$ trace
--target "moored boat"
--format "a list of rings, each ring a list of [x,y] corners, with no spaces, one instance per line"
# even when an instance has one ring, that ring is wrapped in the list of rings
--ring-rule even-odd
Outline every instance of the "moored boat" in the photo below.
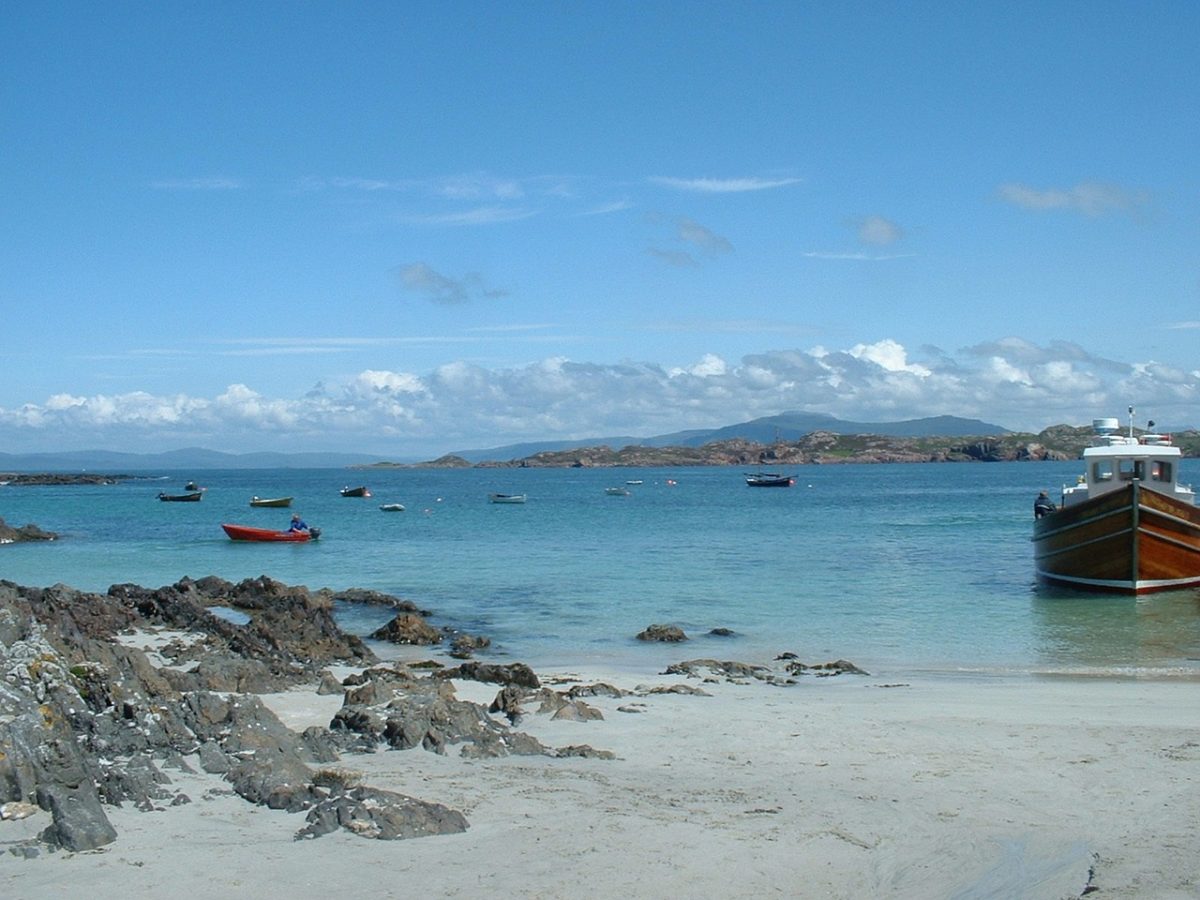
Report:
[[[257,496],[252,496],[249,506],[254,507],[279,508],[290,507],[293,497],[265,498],[261,498]]]
[[[617,486],[619,487],[609,487],[605,488],[606,495],[613,496],[628,496],[632,493],[626,488]]]
[[[380,506],[380,510],[387,512],[400,512],[405,510],[404,505],[399,503],[385,503]]]
[[[361,497],[363,498],[371,496],[370,492],[366,486],[359,486],[357,487],[344,487],[340,492],[342,497]]]
[[[248,526],[232,524],[222,524],[222,528],[231,540],[238,541],[261,542],[305,542],[318,539],[321,530],[315,528],[299,531],[284,531]]]
[[[794,476],[784,475],[776,473],[769,473],[759,472],[746,474],[745,479],[748,486],[755,487],[789,487],[795,484],[795,480]]]
[[[526,502],[526,494],[520,494],[492,493],[487,496],[490,503],[503,504],[522,504]]]
[[[168,494],[164,492],[160,492],[157,497],[160,501],[171,502],[199,502],[203,496],[203,491],[193,491],[181,494]]]
[[[1076,484],[1063,487],[1060,505],[1041,496],[1035,501],[1034,552],[1036,573],[1040,581],[1082,589],[1134,595],[1200,585],[1200,514],[1192,487],[1178,482],[1181,449],[1172,445],[1168,436],[1149,433],[1135,436],[1131,409],[1128,435],[1120,435],[1116,418],[1094,419],[1095,443],[1083,451],[1085,470]]]

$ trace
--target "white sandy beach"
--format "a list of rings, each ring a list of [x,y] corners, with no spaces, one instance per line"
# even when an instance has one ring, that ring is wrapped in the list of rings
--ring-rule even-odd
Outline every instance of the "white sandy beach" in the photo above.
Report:
[[[373,841],[341,832],[306,841],[292,840],[304,818],[248,804],[214,776],[170,774],[193,802],[145,814],[129,807],[109,811],[119,839],[101,851],[1,857],[0,880],[6,898],[297,897],[601,897],[1068,898],[1194,898],[1200,895],[1200,703],[1195,682],[1065,678],[921,679],[898,683],[870,677],[808,678],[791,687],[598,672],[557,674],[626,688],[688,681],[712,696],[660,694],[587,700],[605,714],[602,722],[555,721],[531,711],[518,727],[554,747],[583,743],[617,753],[617,760],[529,757],[471,760],[414,749],[345,757],[340,766],[363,773],[365,783],[457,808],[470,820],[466,834],[399,841]],[[265,698],[289,727],[327,724],[342,698],[295,691]],[[0,824],[0,850],[46,827],[45,812]],[[460,698],[489,703],[497,686],[456,681]]]

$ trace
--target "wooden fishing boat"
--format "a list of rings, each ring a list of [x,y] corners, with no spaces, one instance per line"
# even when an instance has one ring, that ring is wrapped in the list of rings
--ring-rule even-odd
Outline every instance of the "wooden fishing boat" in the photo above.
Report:
[[[250,501],[250,507],[279,508],[290,507],[293,497],[266,498],[261,498],[257,496],[253,496]]]
[[[181,494],[168,494],[164,492],[160,492],[157,497],[160,501],[169,502],[199,502],[203,496],[203,491],[193,491]]]
[[[320,533],[320,529],[314,528],[303,531],[281,531],[256,527],[232,524],[222,524],[222,528],[231,540],[237,541],[260,542],[306,542],[318,539]]]
[[[526,494],[520,494],[490,493],[488,497],[490,503],[503,504],[522,504],[526,502]]]
[[[746,474],[745,479],[748,486],[755,487],[789,487],[795,484],[795,480],[794,476],[783,475],[775,473],[768,473],[761,472]]]
[[[1095,419],[1096,443],[1083,451],[1085,471],[1076,484],[1063,487],[1060,505],[1041,496],[1036,504],[1033,540],[1036,573],[1040,581],[1082,589],[1135,595],[1200,585],[1200,514],[1192,487],[1178,483],[1178,471],[1182,453],[1166,436],[1150,433],[1134,436],[1131,407],[1129,435],[1119,435],[1117,419]]]
[[[354,497],[365,498],[371,496],[370,492],[366,486],[359,486],[357,487],[344,487],[340,492],[342,497]]]

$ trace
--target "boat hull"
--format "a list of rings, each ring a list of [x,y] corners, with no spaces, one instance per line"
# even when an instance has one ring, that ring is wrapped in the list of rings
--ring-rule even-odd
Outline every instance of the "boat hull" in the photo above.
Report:
[[[231,540],[238,541],[261,542],[278,542],[297,543],[308,542],[317,538],[320,532],[310,531],[280,531],[262,528],[230,524],[222,524],[222,528]]]
[[[795,483],[795,478],[791,476],[763,475],[750,475],[746,476],[746,484],[751,487],[792,487]]]
[[[349,498],[363,498],[371,496],[370,492],[367,487],[362,486],[351,488],[345,488],[340,491],[341,496]]]
[[[1040,581],[1081,589],[1135,595],[1200,585],[1200,508],[1132,482],[1124,488],[1057,511],[1035,521],[1033,541],[1036,572]]]
[[[166,502],[200,502],[203,496],[203,492],[197,491],[184,494],[173,495],[164,493],[158,494],[158,500]]]
[[[281,508],[290,507],[292,502],[293,497],[271,498],[266,499],[255,497],[250,502],[250,507],[271,508]]]
[[[492,493],[488,498],[490,503],[501,504],[523,504],[526,500],[526,495],[515,495]]]

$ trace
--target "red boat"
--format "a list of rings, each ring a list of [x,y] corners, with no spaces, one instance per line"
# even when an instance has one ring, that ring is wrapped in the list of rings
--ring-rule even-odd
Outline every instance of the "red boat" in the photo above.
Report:
[[[263,528],[230,524],[222,524],[222,528],[230,538],[235,541],[270,542],[306,542],[318,539],[321,530],[314,528],[304,531],[281,531]]]

